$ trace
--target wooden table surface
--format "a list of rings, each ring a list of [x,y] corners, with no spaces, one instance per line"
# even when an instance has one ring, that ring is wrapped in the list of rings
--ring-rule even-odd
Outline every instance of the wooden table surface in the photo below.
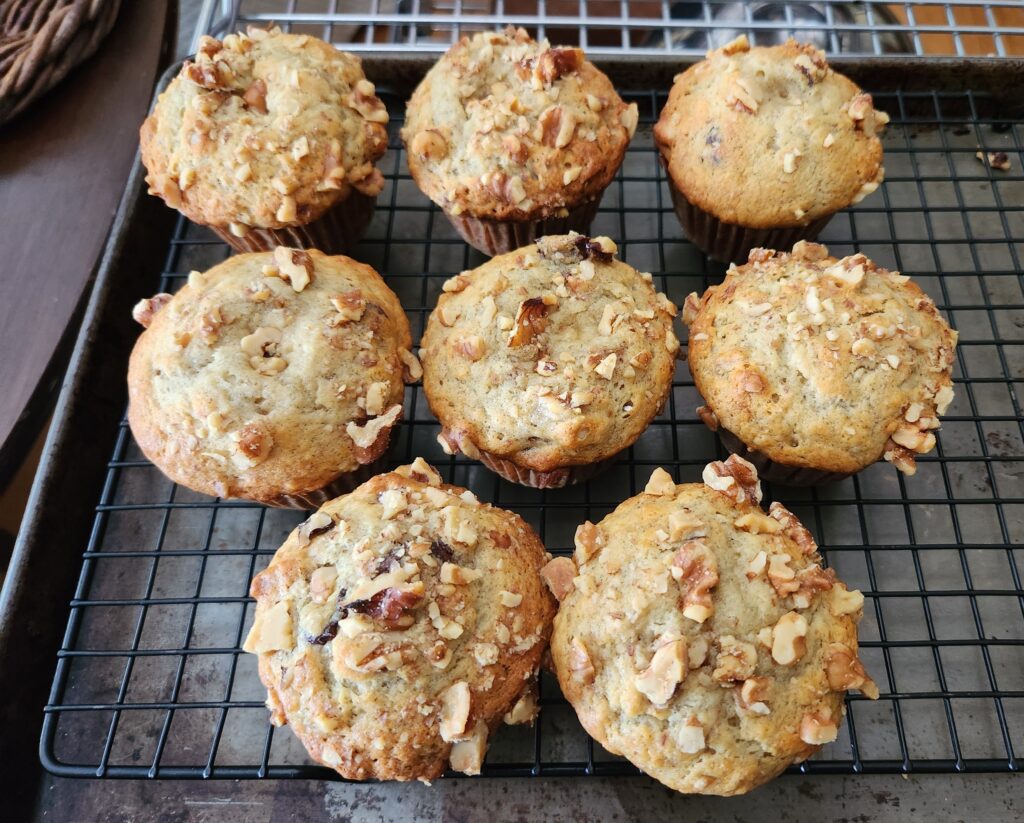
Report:
[[[0,284],[0,484],[1,489],[45,423],[88,290],[137,148],[138,127],[145,114],[159,72],[170,60],[177,0],[124,1],[117,23],[96,54],[16,120],[0,128]]]

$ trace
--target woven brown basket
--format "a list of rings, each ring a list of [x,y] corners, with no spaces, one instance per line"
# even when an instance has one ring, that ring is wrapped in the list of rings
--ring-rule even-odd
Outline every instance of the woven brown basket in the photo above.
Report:
[[[0,125],[18,115],[34,100],[59,82],[78,64],[93,54],[101,41],[110,32],[122,0],[0,0]]]

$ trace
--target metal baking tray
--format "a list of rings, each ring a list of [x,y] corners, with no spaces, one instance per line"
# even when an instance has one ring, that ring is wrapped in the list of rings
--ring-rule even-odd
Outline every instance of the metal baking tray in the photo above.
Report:
[[[783,500],[815,534],[828,564],[866,596],[861,655],[883,692],[875,703],[850,694],[841,737],[794,771],[806,774],[1015,771],[1024,734],[1024,590],[1021,579],[1024,514],[1024,422],[1018,390],[1024,378],[1024,175],[1024,118],[977,76],[924,67],[890,74],[889,86],[875,64],[858,77],[893,119],[885,138],[887,180],[875,195],[834,219],[821,237],[837,255],[858,251],[915,277],[961,334],[955,374],[957,397],[943,423],[936,452],[920,459],[917,476],[905,479],[884,462],[840,483],[819,489],[766,488],[766,498]],[[146,196],[138,164],[121,208],[72,362],[5,594],[0,646],[51,671],[56,643],[56,669],[44,709],[40,754],[45,769],[62,776],[129,778],[338,778],[311,761],[289,730],[270,727],[253,657],[238,648],[253,616],[248,583],[303,515],[204,497],[174,485],[142,458],[124,422],[126,361],[135,335],[129,307],[142,296],[179,287],[190,269],[208,267],[229,255],[223,243]],[[547,492],[508,485],[470,459],[445,457],[434,440],[439,429],[418,386],[409,387],[403,423],[388,455],[393,466],[422,455],[448,479],[524,516],[554,553],[569,552],[576,524],[598,519],[643,486],[654,466],[664,466],[681,481],[696,481],[704,464],[726,453],[695,415],[698,398],[683,360],[663,414],[609,472],[582,486]],[[686,242],[673,212],[650,132],[670,77],[680,63],[656,60],[648,67],[608,64],[624,96],[640,105],[641,123],[620,173],[606,193],[592,232],[616,238],[623,259],[644,271],[676,302],[720,279],[724,271]],[[445,279],[482,262],[410,180],[397,131],[418,63],[392,63],[374,60],[372,73],[392,113],[391,146],[381,165],[387,180],[371,228],[355,256],[379,269],[403,302],[417,337]],[[541,720],[532,728],[504,727],[488,754],[483,776],[570,776],[636,774],[634,767],[589,740],[550,675],[543,676]],[[38,718],[39,687],[23,669],[3,676],[23,728]],[[1012,169],[995,171],[975,158],[978,149],[1007,152]],[[999,88],[1014,88],[1024,74],[1019,64],[1005,66]]]

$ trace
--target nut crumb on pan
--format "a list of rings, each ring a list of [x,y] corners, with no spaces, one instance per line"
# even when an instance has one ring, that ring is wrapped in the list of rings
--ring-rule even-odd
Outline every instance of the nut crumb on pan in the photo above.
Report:
[[[1011,167],[1011,161],[1008,153],[1001,151],[990,151],[984,152],[980,150],[974,156],[981,162],[991,168],[1003,171],[1008,171]]]

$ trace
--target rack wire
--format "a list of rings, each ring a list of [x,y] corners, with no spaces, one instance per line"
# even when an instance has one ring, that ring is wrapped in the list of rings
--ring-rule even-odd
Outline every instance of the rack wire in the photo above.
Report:
[[[898,57],[988,55],[999,57],[1024,54],[1024,14],[1018,0],[916,0],[900,2],[847,2],[843,0],[790,0],[786,2],[740,2],[733,0],[285,0],[207,0],[196,31],[221,36],[249,24],[279,23],[291,31],[310,33],[353,51],[375,53],[444,51],[463,34],[515,24],[560,44],[582,45],[592,55],[699,56],[745,32],[756,44],[769,44],[792,37],[813,42],[831,54]]]
[[[858,251],[916,278],[960,334],[955,373],[956,400],[944,419],[936,452],[920,458],[918,475],[907,479],[883,462],[846,481],[818,489],[767,488],[767,497],[781,499],[808,525],[841,578],[867,596],[861,632],[862,658],[883,692],[876,703],[848,695],[846,722],[839,739],[793,771],[809,773],[1017,771],[1024,732],[1024,590],[1021,573],[1024,526],[1024,428],[1019,391],[1024,378],[1024,192],[1022,123],[1006,119],[993,99],[981,93],[877,93],[876,104],[894,117],[885,137],[887,179],[877,194],[834,219],[822,236],[837,255]],[[99,500],[46,711],[41,750],[44,766],[59,775],[131,778],[338,778],[334,772],[312,763],[289,730],[270,727],[253,658],[238,648],[253,617],[247,586],[303,514],[204,497],[174,485],[143,459],[122,420]],[[655,466],[666,466],[680,482],[698,481],[703,464],[726,453],[694,413],[699,401],[684,361],[680,362],[666,410],[614,468],[594,482],[563,490],[541,491],[512,486],[468,459],[445,456],[434,441],[439,429],[417,384],[407,393],[404,421],[389,454],[394,466],[422,454],[450,480],[524,516],[554,553],[569,553],[576,524],[598,519],[642,487]],[[676,302],[718,280],[724,271],[687,243],[675,218],[650,131],[664,94],[625,95],[640,105],[641,125],[591,231],[616,238],[623,259],[655,274],[656,283]],[[371,228],[357,255],[386,275],[419,334],[446,278],[482,262],[415,186],[408,175],[394,117],[383,167],[387,180]],[[504,727],[487,757],[485,776],[619,775],[637,771],[589,740],[550,675],[543,675],[541,720],[533,727]],[[203,269],[227,257],[229,249],[211,235],[181,219],[167,250],[162,290],[175,290],[193,267]],[[1007,152],[1010,171],[994,170],[974,157],[977,150]]]

